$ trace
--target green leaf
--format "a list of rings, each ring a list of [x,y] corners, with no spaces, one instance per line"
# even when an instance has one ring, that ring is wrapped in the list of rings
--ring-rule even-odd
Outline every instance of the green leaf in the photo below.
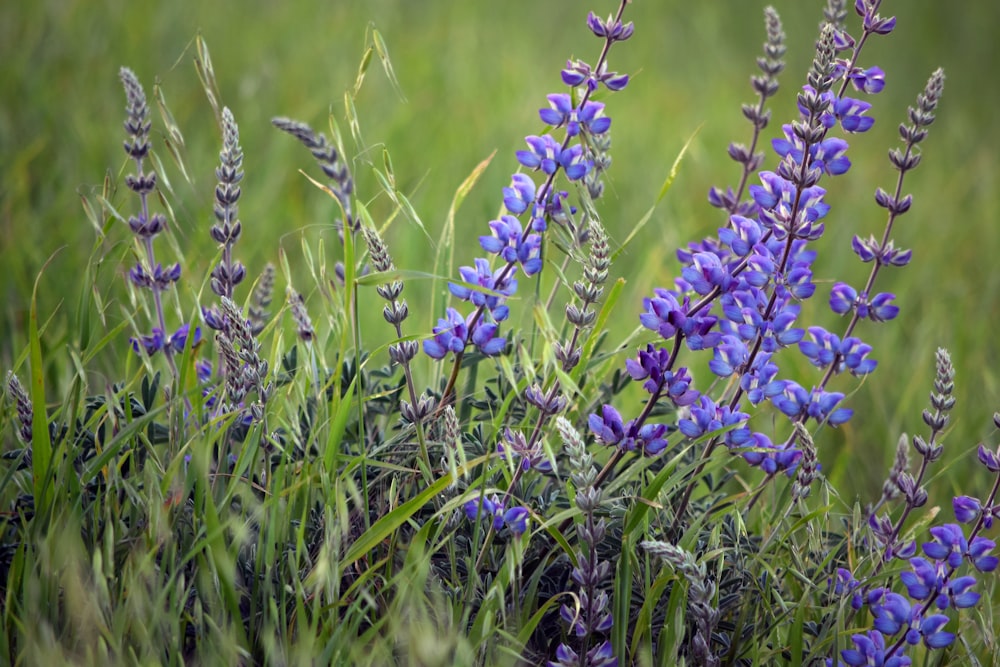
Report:
[[[338,391],[334,392],[334,401],[340,403],[336,405],[334,417],[331,424],[324,452],[324,463],[327,471],[334,475],[336,470],[335,463],[337,456],[342,450],[341,446],[352,404],[357,382],[361,374],[359,369],[341,398]]]
[[[33,414],[32,423],[32,460],[33,488],[37,514],[43,516],[47,514],[54,490],[47,483],[52,454],[52,447],[49,430],[45,394],[44,371],[38,320],[37,294],[42,275],[52,258],[51,257],[36,278],[31,298],[29,319],[30,391]]]

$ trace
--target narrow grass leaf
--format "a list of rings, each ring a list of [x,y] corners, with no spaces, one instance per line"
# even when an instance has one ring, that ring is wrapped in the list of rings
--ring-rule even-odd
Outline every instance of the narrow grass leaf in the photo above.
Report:
[[[47,514],[53,493],[52,487],[47,484],[52,453],[52,444],[50,439],[45,392],[45,375],[38,321],[38,309],[37,298],[39,284],[46,268],[52,260],[51,257],[35,279],[30,305],[28,338],[30,354],[30,395],[32,407],[32,480],[37,513],[43,516]]]
[[[612,254],[612,260],[616,259],[635,238],[638,233],[649,223],[656,208],[670,190],[679,172],[680,166],[694,139],[700,131],[700,125],[686,142],[676,157],[666,178],[659,191],[654,203],[643,216],[632,228],[629,234],[619,247]]]

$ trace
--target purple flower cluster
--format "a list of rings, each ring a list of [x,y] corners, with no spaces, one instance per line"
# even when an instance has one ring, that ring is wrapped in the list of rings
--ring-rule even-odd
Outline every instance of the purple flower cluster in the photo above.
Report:
[[[126,93],[127,107],[125,152],[134,163],[136,172],[126,177],[126,186],[140,197],[140,211],[128,218],[128,226],[140,244],[143,257],[127,273],[132,285],[152,291],[157,322],[150,334],[131,338],[130,342],[135,353],[145,352],[149,357],[162,350],[166,354],[176,377],[172,355],[183,350],[188,337],[189,325],[185,324],[172,334],[167,333],[161,294],[172,287],[181,277],[181,267],[178,262],[166,267],[156,260],[153,242],[156,236],[166,230],[167,220],[163,214],[150,212],[149,201],[157,186],[157,173],[144,171],[144,163],[151,150],[149,111],[144,90],[133,70],[122,67],[119,74]],[[200,342],[200,328],[196,328],[193,343]]]
[[[223,147],[220,153],[220,165],[216,169],[217,185],[215,189],[215,200],[213,211],[216,221],[210,229],[211,238],[221,246],[222,254],[220,263],[211,271],[210,288],[219,297],[233,298],[235,287],[246,278],[245,266],[233,257],[233,247],[242,234],[242,224],[238,217],[238,202],[241,196],[243,153],[239,143],[239,130],[232,113],[228,107],[223,107],[222,114]],[[221,331],[227,326],[218,306],[201,309],[205,322],[212,330]]]
[[[167,349],[179,355],[185,349],[190,332],[189,324],[184,324],[175,332],[168,336],[160,327],[153,327],[151,334],[131,338],[130,341],[134,351],[139,354],[143,350],[149,357],[161,350]],[[191,345],[192,349],[202,342],[201,327],[195,327]]]
[[[931,410],[924,410],[923,419],[932,431],[929,438],[914,437],[911,443],[921,458],[919,471],[914,475],[909,472],[908,458],[898,452],[881,502],[901,495],[905,500],[903,513],[897,520],[870,512],[868,522],[873,538],[884,554],[869,577],[877,576],[885,562],[895,559],[905,561],[909,568],[898,574],[898,581],[905,590],[905,595],[893,589],[893,584],[873,588],[857,580],[848,569],[838,569],[832,592],[838,596],[850,596],[850,606],[855,612],[867,606],[873,617],[872,631],[852,636],[854,648],[841,651],[842,664],[855,665],[882,664],[909,665],[906,649],[921,643],[929,649],[945,648],[955,642],[956,634],[945,629],[952,619],[946,612],[972,608],[980,602],[981,594],[974,590],[978,574],[996,571],[1000,561],[993,553],[997,543],[981,535],[982,530],[990,528],[998,511],[996,496],[1000,483],[1000,460],[981,444],[978,461],[995,477],[993,488],[985,500],[963,495],[955,497],[952,504],[958,522],[934,526],[929,529],[931,539],[922,543],[919,556],[916,542],[900,539],[902,525],[912,510],[923,506],[929,497],[922,483],[927,466],[941,457],[943,447],[935,441],[948,425],[948,413],[954,405],[953,388],[954,371],[947,351],[939,350],[937,357],[937,372],[931,397]],[[972,525],[967,533],[961,524]],[[907,441],[902,438],[900,445],[904,449]],[[993,420],[1000,425],[1000,413]]]
[[[628,76],[606,71],[606,48],[598,66],[593,68],[581,61],[570,61],[562,74],[563,81],[572,89],[572,93],[558,93],[547,96],[548,106],[539,110],[539,117],[551,130],[564,129],[564,138],[560,141],[551,133],[526,137],[527,149],[516,151],[516,158],[523,168],[542,174],[541,186],[529,174],[517,173],[512,176],[510,186],[503,189],[503,202],[507,213],[489,223],[491,235],[479,237],[481,249],[501,260],[496,267],[486,258],[476,258],[472,265],[459,268],[462,281],[448,284],[452,295],[473,305],[474,311],[467,317],[450,307],[433,331],[433,337],[423,341],[424,353],[435,359],[442,359],[450,354],[460,357],[470,344],[487,357],[499,354],[506,348],[506,339],[498,335],[499,326],[509,315],[507,300],[517,292],[518,282],[515,276],[519,269],[528,277],[537,274],[543,267],[542,235],[551,222],[566,222],[568,192],[554,189],[555,178],[561,171],[569,181],[581,181],[595,170],[594,155],[588,145],[607,133],[612,120],[604,114],[605,104],[588,99],[601,84],[610,90],[621,90],[628,83]],[[614,16],[605,21],[591,14],[587,25],[608,44],[629,39],[633,28]]]
[[[910,658],[905,655],[908,647],[922,644],[931,650],[951,646],[957,635],[944,629],[952,619],[944,612],[971,608],[979,603],[981,594],[973,590],[977,580],[973,572],[983,573],[994,572],[1000,562],[991,552],[996,546],[995,542],[978,535],[967,537],[959,524],[945,524],[930,528],[931,540],[920,545],[924,556],[917,556],[914,543],[894,555],[907,561],[910,569],[899,573],[899,580],[905,588],[906,596],[881,586],[864,592],[861,584],[848,570],[838,569],[834,589],[836,595],[851,595],[851,608],[858,610],[867,605],[873,617],[873,630],[851,636],[854,648],[841,651],[841,663],[853,666],[876,664],[910,665]],[[970,519],[956,503],[956,515]],[[967,565],[967,574],[958,575],[958,571]],[[880,534],[879,522],[874,522],[876,535]]]
[[[650,394],[645,411],[628,422],[610,405],[589,416],[589,426],[599,442],[653,455],[666,449],[665,435],[675,430],[690,440],[715,434],[702,457],[720,443],[770,473],[793,473],[801,457],[795,434],[779,446],[748,428],[749,414],[739,408],[744,396],[753,407],[768,401],[795,424],[810,420],[836,427],[850,420],[853,411],[842,406],[844,394],[825,388],[833,375],[846,372],[862,377],[874,371],[878,363],[869,357],[872,348],[852,333],[857,319],[891,320],[899,313],[892,294],[871,294],[870,283],[862,292],[838,283],[829,301],[834,312],[856,314],[845,335],[837,335],[818,326],[796,327],[802,303],[816,293],[812,267],[818,253],[809,246],[822,237],[830,208],[821,179],[844,174],[851,168],[846,139],[829,135],[837,128],[849,135],[865,132],[873,126],[870,103],[844,95],[849,87],[872,95],[884,87],[885,72],[876,67],[857,67],[859,52],[869,34],[890,32],[895,22],[877,17],[875,4],[859,1],[855,8],[864,19],[865,38],[856,42],[840,25],[826,24],[810,74],[797,99],[799,119],[782,127],[782,136],[771,143],[779,161],[775,169],[758,172],[758,184],[746,184],[764,160],[753,148],[770,115],[763,111],[764,100],[776,92],[783,36],[776,15],[768,15],[768,42],[760,65],[765,74],[751,81],[761,103],[743,110],[756,129],[752,146],[730,145],[730,155],[744,166],[744,180],[737,189],[711,188],[709,202],[729,213],[729,224],[712,237],[677,252],[682,267],[673,289],[658,288],[644,301],[640,324],[663,338],[625,364],[630,374]],[[675,366],[682,344],[690,351],[711,350],[710,371],[719,378],[734,379],[722,397],[705,397],[692,385],[686,370]],[[778,353],[793,346],[825,374],[811,389],[779,376]],[[855,240],[854,247],[863,251],[862,259],[904,265],[911,255],[887,242]],[[674,423],[646,425],[652,406],[666,398],[676,407]]]
[[[469,521],[476,521],[483,516],[488,519],[493,531],[499,531],[506,525],[514,536],[518,536],[524,533],[527,529],[529,513],[526,508],[519,506],[506,509],[503,500],[495,495],[489,498],[485,496],[467,501],[463,506],[464,511]]]

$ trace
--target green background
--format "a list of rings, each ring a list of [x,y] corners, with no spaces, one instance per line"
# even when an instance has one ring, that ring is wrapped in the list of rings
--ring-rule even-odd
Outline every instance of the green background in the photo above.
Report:
[[[268,124],[271,116],[288,115],[325,130],[331,108],[343,125],[343,92],[353,84],[369,21],[385,38],[404,96],[399,95],[374,63],[357,102],[364,147],[346,138],[360,197],[381,221],[393,211],[367,166],[390,150],[398,183],[419,212],[430,236],[398,217],[385,233],[398,267],[427,270],[453,193],[475,166],[496,150],[492,163],[459,213],[456,263],[467,264],[480,252],[476,239],[496,213],[524,136],[541,130],[537,114],[546,94],[563,90],[558,74],[567,57],[595,60],[600,45],[583,26],[588,8],[606,16],[613,4],[518,0],[493,2],[7,2],[0,9],[0,218],[0,366],[11,368],[25,347],[29,294],[42,265],[52,258],[38,286],[41,318],[52,318],[44,335],[51,392],[68,376],[66,347],[75,345],[74,318],[82,274],[97,237],[79,202],[98,193],[105,174],[122,179],[124,96],[116,73],[122,64],[135,69],[150,98],[158,80],[186,141],[185,156],[195,184],[168,170],[175,191],[176,239],[186,254],[184,298],[199,287],[216,251],[208,236],[219,139],[217,127],[193,67],[195,36],[200,29],[210,49],[222,96],[240,124],[246,174],[240,214],[246,230],[236,252],[254,276],[283,249],[293,267],[301,267],[301,242],[333,244],[331,203],[296,171],[316,172],[307,153]],[[948,78],[938,120],[924,146],[926,160],[905,182],[916,201],[893,234],[897,244],[915,249],[911,266],[882,273],[876,290],[896,292],[902,312],[894,323],[861,325],[857,333],[874,346],[881,368],[861,385],[844,377],[833,388],[849,392],[857,415],[848,427],[821,440],[823,466],[848,491],[877,492],[900,431],[925,432],[918,413],[926,406],[936,346],[948,346],[956,363],[958,407],[946,445],[955,464],[945,486],[964,484],[978,440],[997,438],[989,416],[1000,407],[994,326],[1000,324],[998,250],[998,105],[996,28],[1000,5],[983,0],[953,5],[932,0],[885,1],[883,13],[898,15],[897,32],[874,40],[861,62],[887,70],[887,89],[873,100],[876,128],[851,140],[852,172],[826,183],[832,208],[815,270],[820,289],[801,321],[842,328],[824,305],[833,280],[861,282],[868,271],[848,249],[852,234],[881,234],[885,218],[871,198],[875,187],[893,188],[896,177],[884,154],[898,143],[896,128],[934,67],[944,66]],[[752,100],[748,79],[764,38],[761,2],[637,2],[627,9],[636,36],[613,50],[610,68],[633,75],[626,91],[604,98],[613,121],[613,165],[601,213],[614,241],[620,244],[652,203],[677,154],[690,139],[691,145],[673,189],[611,271],[629,281],[616,332],[632,330],[644,295],[676,276],[675,247],[713,233],[725,220],[705,202],[708,186],[733,184],[739,172],[725,154],[727,142],[751,136],[738,104]],[[789,53],[768,139],[795,113],[794,95],[808,67],[823,3],[786,0],[774,3],[784,22]],[[124,269],[107,260],[99,268],[109,325],[122,318]],[[428,286],[416,283],[406,291],[415,315],[408,331],[428,330],[439,315],[426,309]],[[127,228],[114,224],[99,254],[117,260],[129,247]],[[112,381],[123,359],[111,356],[96,361],[95,386]],[[155,147],[167,163],[161,119],[154,112]],[[807,382],[819,375],[803,366],[789,369]],[[127,212],[133,204],[120,190],[113,202]]]

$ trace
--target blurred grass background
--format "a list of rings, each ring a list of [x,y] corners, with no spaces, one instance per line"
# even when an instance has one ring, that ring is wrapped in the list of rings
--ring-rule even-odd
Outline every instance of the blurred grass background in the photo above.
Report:
[[[245,231],[237,250],[252,278],[283,249],[301,271],[301,241],[335,250],[331,203],[296,171],[316,172],[306,151],[270,126],[270,117],[286,114],[325,130],[330,110],[343,119],[343,91],[353,84],[369,21],[384,34],[406,100],[399,96],[374,63],[357,103],[365,146],[347,145],[362,200],[379,193],[367,162],[381,163],[382,147],[389,148],[398,181],[436,240],[455,189],[481,160],[498,153],[457,216],[462,265],[480,253],[476,239],[495,215],[525,135],[538,132],[545,93],[560,91],[559,71],[567,57],[596,58],[598,43],[583,26],[587,9],[606,16],[614,2],[585,5],[567,0],[420,4],[398,0],[276,3],[259,0],[208,3],[45,0],[4,3],[0,9],[0,219],[0,365],[9,369],[24,348],[29,296],[40,269],[52,257],[38,287],[41,319],[52,318],[45,335],[50,392],[69,374],[67,349],[76,346],[73,322],[82,273],[97,238],[81,209],[80,198],[98,193],[106,172],[121,181],[124,98],[116,72],[123,64],[136,70],[150,99],[157,80],[186,139],[185,157],[196,183],[168,171],[176,192],[177,236],[186,253],[184,295],[198,289],[216,250],[207,236],[220,134],[193,67],[195,34],[201,31],[210,47],[223,101],[236,115],[246,156],[241,213]],[[1000,407],[995,327],[1000,325],[998,201],[1000,126],[994,118],[1000,95],[994,81],[1000,53],[995,37],[1000,4],[972,2],[959,11],[935,0],[886,0],[883,13],[899,17],[896,32],[869,45],[862,64],[887,70],[887,89],[874,99],[875,129],[851,141],[852,172],[827,183],[832,210],[815,271],[821,289],[802,317],[842,330],[825,306],[830,281],[848,279],[857,285],[868,272],[848,249],[852,234],[881,234],[884,218],[872,201],[873,188],[896,183],[885,151],[898,143],[896,128],[934,67],[943,66],[948,77],[939,116],[924,147],[926,160],[905,184],[916,203],[895,230],[896,244],[915,249],[910,267],[881,273],[877,290],[896,292],[902,315],[890,324],[860,326],[859,335],[874,347],[880,370],[860,386],[845,378],[833,388],[850,392],[857,415],[847,428],[822,440],[823,466],[846,493],[877,493],[900,431],[923,432],[919,412],[926,406],[937,346],[949,347],[957,368],[957,407],[950,436],[950,490],[967,486],[977,441],[996,437],[989,416]],[[613,165],[601,212],[613,238],[620,243],[652,203],[678,151],[698,131],[672,191],[612,272],[628,280],[619,333],[634,327],[643,294],[674,279],[676,246],[713,233],[725,221],[705,203],[708,187],[735,182],[737,171],[724,152],[729,141],[750,139],[738,104],[752,100],[748,80],[764,39],[762,2],[672,3],[638,1],[627,10],[636,36],[613,50],[611,68],[634,76],[625,92],[606,98],[614,136]],[[787,64],[768,139],[795,113],[794,95],[809,67],[822,1],[777,0],[788,38]],[[434,252],[432,240],[399,217],[386,233],[398,267],[427,270]],[[110,324],[122,320],[124,269],[109,262],[99,268]],[[429,297],[418,282],[406,289],[417,324],[428,330],[440,314],[421,307]],[[131,239],[119,222],[98,256],[121,258]],[[121,358],[100,359],[95,382],[112,382]],[[166,162],[160,117],[154,112],[155,148]],[[384,196],[369,203],[382,220],[393,210]],[[114,202],[128,212],[134,204],[120,191]]]

